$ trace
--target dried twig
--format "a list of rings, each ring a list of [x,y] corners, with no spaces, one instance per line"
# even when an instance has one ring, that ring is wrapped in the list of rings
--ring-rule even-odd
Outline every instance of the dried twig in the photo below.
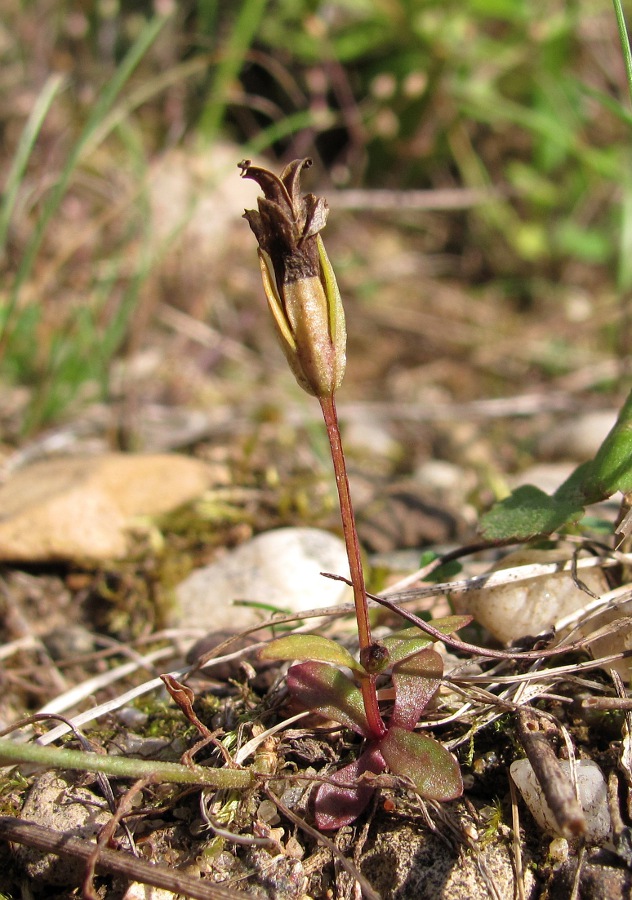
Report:
[[[628,697],[605,697],[587,697],[583,698],[579,701],[578,705],[581,710],[617,710],[632,711],[632,698]]]
[[[134,798],[155,779],[147,777],[137,781],[128,789],[120,800],[118,807],[111,818],[101,830],[97,839],[97,843],[94,847],[92,854],[87,861],[83,887],[83,893],[86,900],[98,900],[96,893],[93,886],[93,881],[100,856],[113,838],[116,830],[125,815],[130,813]],[[131,841],[131,836],[127,824],[123,823],[128,835]]]
[[[193,756],[210,743],[221,753],[226,765],[230,768],[239,768],[227,750],[218,739],[216,733],[212,733],[201,721],[192,708],[195,697],[194,693],[188,686],[181,683],[171,675],[165,674],[160,677],[173,700],[179,707],[189,722],[195,726],[202,735],[202,739],[182,755],[181,762],[185,765],[193,765]]]
[[[627,791],[627,804],[626,802],[628,817],[632,812],[632,711],[626,709],[622,731],[622,739],[620,747],[619,762],[619,767],[623,774],[625,779]],[[615,669],[610,669],[610,675],[614,684],[618,697],[622,702],[627,699],[627,693],[620,676]]]
[[[338,209],[391,211],[400,213],[404,210],[431,210],[464,209],[490,202],[498,197],[499,191],[492,189],[450,188],[427,190],[408,190],[404,191],[383,189],[343,189],[330,193]]]
[[[581,836],[586,830],[585,816],[577,800],[571,782],[561,768],[558,759],[549,742],[539,727],[538,717],[532,710],[522,709],[518,714],[518,732],[522,743],[548,805],[563,836],[571,839]]]

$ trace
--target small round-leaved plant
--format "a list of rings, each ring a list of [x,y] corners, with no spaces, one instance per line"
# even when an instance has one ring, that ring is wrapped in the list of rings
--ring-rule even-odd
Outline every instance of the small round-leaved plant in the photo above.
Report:
[[[244,213],[257,239],[264,289],[280,343],[299,385],[319,400],[330,444],[353,590],[360,651],[358,661],[338,643],[318,635],[289,635],[270,642],[260,654],[264,659],[297,661],[286,674],[289,693],[305,707],[356,732],[366,740],[362,753],[316,790],[315,816],[318,827],[331,830],[353,821],[368,804],[374,789],[365,775],[377,775],[386,769],[411,780],[422,797],[442,801],[459,797],[464,789],[457,760],[436,740],[414,730],[423,711],[437,691],[443,674],[443,664],[430,639],[413,626],[394,633],[379,643],[372,638],[362,563],[334,397],[343,377],[346,363],[346,326],[340,294],[320,234],[326,223],[329,208],[324,198],[301,194],[301,173],[312,161],[305,159],[292,161],[279,176],[246,160],[240,164],[243,176],[257,182],[265,196],[258,198],[258,209]],[[395,701],[385,722],[380,709],[376,686],[377,677],[390,673]],[[471,621],[462,615],[432,622],[439,632],[449,634]]]

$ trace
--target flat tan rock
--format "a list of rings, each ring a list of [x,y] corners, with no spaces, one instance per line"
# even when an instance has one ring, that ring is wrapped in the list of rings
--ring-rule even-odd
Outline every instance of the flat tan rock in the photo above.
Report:
[[[101,561],[125,556],[129,547],[129,531],[136,519],[166,513],[196,498],[210,485],[210,470],[203,462],[176,454],[137,455],[131,454],[108,454],[103,456],[69,457],[40,461],[19,470],[0,488],[0,560],[39,562],[75,559]]]

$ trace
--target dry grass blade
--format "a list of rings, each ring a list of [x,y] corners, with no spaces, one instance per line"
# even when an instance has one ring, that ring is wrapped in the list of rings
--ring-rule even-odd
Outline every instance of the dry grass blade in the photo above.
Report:
[[[511,802],[512,824],[512,850],[517,892],[517,900],[525,900],[524,870],[520,834],[520,824],[518,800],[518,792],[511,778],[509,783]]]
[[[173,652],[171,648],[162,648],[144,656],[141,660],[124,664],[92,678],[88,679],[55,698],[38,711],[43,714],[47,713],[56,714],[75,706],[82,700],[99,690],[122,679],[135,672],[142,666],[147,667],[160,660],[172,656]]]
[[[404,191],[375,189],[371,190],[352,189],[340,190],[330,195],[330,200],[338,209],[359,210],[401,211],[403,209],[422,210],[436,210],[465,209],[488,202],[499,193],[494,190],[485,190],[454,188],[429,190],[408,190]]]
[[[563,572],[571,572],[575,569],[603,568],[632,563],[632,554],[613,553],[606,558],[593,557],[549,563],[534,563],[500,570],[455,581],[436,584],[400,592],[388,592],[388,601],[400,603],[410,602],[430,596],[445,594],[462,594],[482,588],[491,588]],[[372,597],[379,602],[383,602],[384,597]]]
[[[286,817],[323,846],[327,847],[349,875],[356,880],[360,886],[364,900],[381,900],[380,896],[350,861],[342,855],[334,843],[317,830],[313,828],[288,808],[281,801],[270,789],[266,788],[265,792],[272,801]]]
[[[101,849],[95,867],[97,871],[120,874],[126,878],[167,890],[197,900],[248,900],[248,895],[206,883],[163,866],[141,860],[125,852]],[[23,820],[2,816],[0,820],[0,839],[32,847],[47,853],[72,857],[90,863],[95,848],[93,843]]]
[[[164,686],[161,678],[157,677],[132,688],[124,693],[78,715],[72,718],[72,722],[76,727],[95,720],[108,713],[121,708],[135,699],[153,690],[160,689]],[[241,658],[246,655],[257,650],[260,645],[256,644],[248,648],[210,660],[205,664],[204,668]],[[61,737],[68,732],[69,727],[62,725],[37,739],[39,744],[48,745]],[[113,682],[125,676],[138,668],[138,664],[127,664],[116,669],[116,677],[111,677],[111,672],[104,673],[104,678],[108,684]],[[200,668],[197,664],[167,673],[178,680],[190,674]],[[157,654],[172,655],[172,650],[156,651]],[[59,697],[53,703],[61,702]],[[83,684],[79,686],[84,691]],[[144,658],[149,659],[151,654]]]

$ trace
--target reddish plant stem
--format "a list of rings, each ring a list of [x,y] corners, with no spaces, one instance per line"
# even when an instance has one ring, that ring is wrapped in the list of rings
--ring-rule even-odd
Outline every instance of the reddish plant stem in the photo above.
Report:
[[[360,650],[368,649],[372,644],[368,605],[358,537],[346,468],[334,396],[319,398],[330,445],[332,459],[336,480],[344,537],[350,569],[358,631]],[[376,739],[384,736],[386,729],[380,715],[375,684],[376,676],[368,674],[360,678],[360,686],[369,727]]]

